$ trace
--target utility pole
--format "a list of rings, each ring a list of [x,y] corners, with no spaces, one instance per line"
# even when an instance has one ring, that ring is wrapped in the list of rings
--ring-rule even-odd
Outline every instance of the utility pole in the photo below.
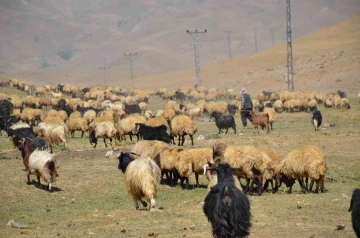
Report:
[[[272,46],[274,47],[275,44],[274,43],[273,30],[275,28],[272,27],[270,28],[269,28],[271,32]]]
[[[294,75],[293,68],[292,49],[292,41],[291,32],[292,34],[291,25],[291,15],[290,0],[286,0],[286,9],[287,29],[287,66],[288,86],[288,91],[294,91]]]
[[[197,80],[197,84],[200,85],[201,85],[202,81],[200,75],[200,68],[199,51],[199,45],[198,47],[199,39],[199,34],[208,32],[207,31],[205,28],[205,30],[201,32],[197,30],[191,32],[188,30],[187,29],[187,33],[191,35],[194,40],[194,44],[195,60],[195,67]]]
[[[256,52],[258,52],[257,39],[257,30],[259,30],[255,28],[254,30],[254,34],[255,48]]]
[[[232,31],[224,31],[224,33],[227,33],[228,42],[229,52],[229,58],[231,62],[232,59],[231,44],[230,43],[230,33],[232,33]]]
[[[124,56],[129,56],[130,64],[130,68],[131,82],[132,88],[134,88],[133,75],[133,68],[132,64],[133,60],[133,56],[136,56],[137,55],[137,51],[136,53],[132,53],[126,54],[124,52]]]
[[[103,70],[104,85],[105,87],[106,85],[106,70],[110,69],[110,66],[106,67],[98,67],[102,70]]]

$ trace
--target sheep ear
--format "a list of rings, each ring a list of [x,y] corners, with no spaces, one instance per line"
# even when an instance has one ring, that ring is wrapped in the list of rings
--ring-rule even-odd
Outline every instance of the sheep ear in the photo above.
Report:
[[[353,201],[353,199],[351,199],[350,203],[350,207],[348,211],[348,212],[352,211]]]

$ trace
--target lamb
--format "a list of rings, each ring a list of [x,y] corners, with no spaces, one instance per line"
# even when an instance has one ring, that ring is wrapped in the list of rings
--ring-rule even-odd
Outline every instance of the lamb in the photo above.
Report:
[[[121,152],[118,158],[119,160],[118,168],[125,174],[125,178],[126,186],[127,190],[132,197],[135,203],[136,210],[140,209],[138,204],[139,200],[143,206],[146,207],[147,203],[141,199],[144,197],[151,204],[150,211],[154,211],[156,208],[156,203],[155,199],[159,191],[160,179],[160,169],[152,159],[148,157],[142,157],[134,160],[128,153]]]
[[[352,220],[352,225],[357,237],[360,237],[360,188],[359,190],[358,188],[353,191],[352,198],[350,204],[349,213],[351,210]]]
[[[172,119],[170,125],[170,129],[172,133],[172,136],[179,136],[178,146],[183,145],[184,145],[185,139],[185,135],[189,135],[193,147],[194,143],[193,140],[193,136],[197,131],[197,127],[195,123],[191,120],[189,116],[183,115],[178,115]]]
[[[257,114],[253,111],[251,111],[252,120],[253,120],[252,122],[254,126],[254,134],[257,131],[259,134],[259,126],[265,126],[267,130],[267,133],[270,133],[269,127],[270,123],[269,114],[267,113]]]
[[[113,122],[105,121],[104,121],[96,123],[94,126],[89,126],[89,140],[91,145],[92,145],[94,144],[94,148],[96,148],[97,144],[97,139],[100,138],[98,137],[103,138],[105,146],[106,148],[107,146],[106,139],[107,137],[110,141],[111,144],[112,142],[112,138],[115,137],[116,131],[115,127]]]
[[[81,137],[82,139],[84,135],[84,132],[88,130],[88,124],[86,120],[84,118],[80,117],[71,117],[67,120],[66,124],[70,132],[72,137],[74,137],[74,132],[76,131],[80,131],[82,132]]]
[[[231,168],[228,164],[220,164],[217,168],[218,180],[218,184],[210,189],[211,190],[206,197],[204,202],[203,211],[206,216],[211,223],[212,227],[212,233],[214,237],[246,237],[249,235],[251,224],[251,220],[250,201],[244,193],[235,186]]]
[[[39,129],[40,133],[44,135],[44,136],[52,145],[54,144],[58,145],[60,143],[64,143],[65,148],[66,146],[66,145],[68,137],[68,129],[65,123],[63,123],[60,125],[52,124],[48,124],[43,122],[39,124]]]
[[[311,116],[310,114],[311,122],[315,128],[315,131],[319,130],[320,125],[321,127],[322,121],[322,115],[320,111],[315,107],[314,106],[311,110]]]
[[[303,192],[307,189],[300,178],[305,177],[309,177],[312,179],[310,187],[310,191],[312,191],[312,186],[314,181],[316,181],[316,186],[315,193],[319,193],[319,189],[324,193],[324,184],[325,174],[327,170],[326,158],[322,151],[318,147],[314,146],[308,145],[292,151],[282,160],[278,166],[275,171],[277,179],[279,186],[281,186],[281,182],[285,182],[286,186],[289,187],[288,193],[292,193],[291,192],[292,187],[297,179],[299,183]]]
[[[234,116],[230,114],[221,114],[215,111],[214,110],[211,114],[211,117],[214,117],[216,125],[219,130],[218,134],[222,133],[221,129],[226,129],[225,134],[227,134],[228,130],[230,127],[234,130],[234,134],[236,134],[236,126]]]

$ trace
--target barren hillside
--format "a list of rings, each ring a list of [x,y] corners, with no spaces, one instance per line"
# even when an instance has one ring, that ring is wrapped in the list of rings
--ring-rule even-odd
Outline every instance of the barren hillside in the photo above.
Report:
[[[225,60],[228,56],[227,37],[223,30],[231,30],[231,43],[232,53],[234,58],[255,53],[254,29],[257,28],[257,42],[259,52],[272,46],[271,36],[269,28],[273,28],[275,46],[285,42],[285,1],[280,0],[239,1],[231,0],[220,3],[214,0],[165,0],[157,1],[131,0],[77,0],[47,1],[13,0],[15,1],[0,1],[0,70],[19,77],[27,77],[37,83],[52,81],[64,82],[68,81],[80,83],[102,81],[103,76],[99,67],[110,66],[109,72],[111,79],[124,80],[129,79],[129,63],[124,53],[137,52],[138,54],[134,62],[134,71],[136,75],[160,74],[193,67],[194,61],[192,39],[185,30],[208,29],[207,33],[201,36],[200,45],[200,64],[204,65]],[[338,23],[360,12],[359,0],[317,0],[292,1],[292,15],[293,37],[296,38],[318,29]]]

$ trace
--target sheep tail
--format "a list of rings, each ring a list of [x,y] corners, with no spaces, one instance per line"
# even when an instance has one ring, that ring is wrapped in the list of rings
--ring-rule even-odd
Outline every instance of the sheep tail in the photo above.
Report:
[[[54,182],[56,181],[56,177],[58,177],[58,174],[56,170],[56,165],[54,160],[49,160],[45,163],[44,168],[44,174],[43,176],[45,181],[51,183],[49,182]]]

